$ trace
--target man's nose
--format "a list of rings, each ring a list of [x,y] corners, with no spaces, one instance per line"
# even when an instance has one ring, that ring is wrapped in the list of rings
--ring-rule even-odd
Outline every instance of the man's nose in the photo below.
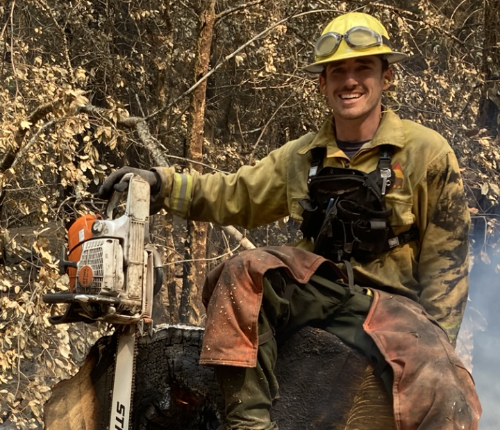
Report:
[[[344,85],[348,87],[356,86],[359,83],[355,73],[351,71],[347,71],[345,77]]]

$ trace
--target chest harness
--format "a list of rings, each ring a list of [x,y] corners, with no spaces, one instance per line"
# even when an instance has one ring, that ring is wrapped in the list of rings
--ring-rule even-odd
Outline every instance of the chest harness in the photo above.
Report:
[[[369,261],[394,248],[418,238],[418,228],[414,225],[406,232],[396,235],[389,222],[389,218],[392,214],[392,209],[386,209],[385,196],[394,186],[395,174],[391,167],[392,146],[388,145],[381,145],[377,168],[369,173],[349,168],[323,167],[323,162],[326,152],[325,146],[312,149],[312,161],[308,179],[309,198],[299,201],[303,209],[303,221],[300,228],[304,236],[314,242],[314,252],[335,262],[339,262],[354,257],[359,261]]]

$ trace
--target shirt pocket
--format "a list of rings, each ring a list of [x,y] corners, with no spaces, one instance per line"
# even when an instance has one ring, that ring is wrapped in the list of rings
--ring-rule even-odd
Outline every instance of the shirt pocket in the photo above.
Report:
[[[401,227],[410,226],[415,223],[415,216],[412,211],[413,205],[411,196],[389,194],[385,196],[386,206],[388,209],[392,209],[392,213],[389,219],[391,226],[396,227]]]

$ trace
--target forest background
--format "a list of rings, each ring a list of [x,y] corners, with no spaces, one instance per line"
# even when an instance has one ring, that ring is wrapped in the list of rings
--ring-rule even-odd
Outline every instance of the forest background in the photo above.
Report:
[[[54,383],[75,373],[95,339],[109,332],[107,326],[82,324],[51,326],[47,318],[54,312],[41,301],[42,294],[68,289],[67,277],[59,274],[57,263],[64,240],[66,223],[84,214],[102,211],[105,203],[94,196],[106,175],[125,164],[142,168],[174,164],[178,170],[193,169],[206,173],[216,171],[233,172],[243,165],[253,164],[286,142],[316,129],[328,113],[317,87],[317,78],[300,69],[311,61],[314,43],[325,23],[345,11],[365,11],[378,17],[388,29],[395,49],[407,53],[411,57],[396,67],[396,80],[383,102],[401,115],[441,132],[452,145],[461,164],[475,225],[481,225],[481,240],[472,237],[475,259],[498,274],[498,214],[493,213],[500,197],[498,182],[500,157],[500,0],[369,1],[275,0],[105,0],[98,1],[12,0],[0,2],[0,382],[0,420],[13,428],[42,428],[43,405]],[[185,222],[164,213],[154,216],[150,231],[164,259],[166,280],[161,293],[165,312],[160,322],[203,325],[204,314],[199,295],[206,270],[253,242],[256,246],[288,243],[297,237],[297,228],[286,220],[248,232],[201,223]]]

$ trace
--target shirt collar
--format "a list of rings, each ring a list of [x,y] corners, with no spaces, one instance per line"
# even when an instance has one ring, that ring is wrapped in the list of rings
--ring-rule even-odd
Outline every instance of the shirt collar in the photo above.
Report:
[[[400,148],[404,147],[405,141],[404,137],[403,124],[398,115],[391,110],[386,110],[383,115],[382,119],[374,136],[370,142],[366,144],[368,148],[374,148],[381,145],[391,145]],[[336,156],[337,151],[339,155],[344,154],[338,147],[333,130],[332,118],[330,117],[325,121],[312,141],[308,144],[299,149],[298,153],[303,155],[314,148],[319,147],[328,147],[328,156]]]

